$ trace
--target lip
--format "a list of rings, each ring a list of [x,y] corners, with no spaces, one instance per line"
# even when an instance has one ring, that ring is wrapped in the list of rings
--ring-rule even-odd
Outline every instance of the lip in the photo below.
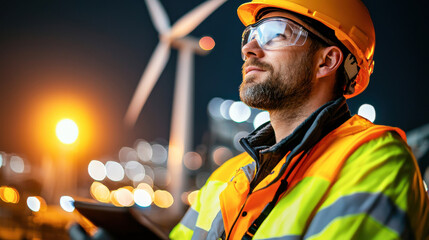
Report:
[[[249,66],[245,68],[245,73],[247,74],[252,71],[264,71],[263,69],[253,66]]]

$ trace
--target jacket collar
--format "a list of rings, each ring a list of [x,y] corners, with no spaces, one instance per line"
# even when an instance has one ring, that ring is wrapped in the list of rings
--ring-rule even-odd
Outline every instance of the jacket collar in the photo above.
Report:
[[[276,144],[274,132],[270,122],[265,123],[246,137],[241,139],[240,143],[249,155],[258,162],[259,160],[259,154],[272,154],[279,160],[289,152],[288,159],[292,158],[297,154],[303,151],[308,151],[327,134],[339,126],[351,117],[346,101],[344,97],[341,97],[336,100],[331,101],[322,106],[314,112],[288,136]]]

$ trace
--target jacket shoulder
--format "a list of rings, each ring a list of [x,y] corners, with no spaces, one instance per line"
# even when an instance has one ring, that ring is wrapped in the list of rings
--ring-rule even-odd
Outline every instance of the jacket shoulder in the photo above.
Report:
[[[210,180],[216,180],[224,182],[227,182],[231,180],[231,179],[240,168],[247,165],[255,161],[245,152],[244,152],[228,160],[213,172],[209,179]]]

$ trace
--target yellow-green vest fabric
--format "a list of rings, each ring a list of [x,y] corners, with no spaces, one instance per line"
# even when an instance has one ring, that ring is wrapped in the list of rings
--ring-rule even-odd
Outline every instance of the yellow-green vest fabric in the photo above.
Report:
[[[416,162],[405,142],[405,135],[400,129],[373,124],[362,117],[354,116],[322,139],[302,159],[287,180],[289,184],[287,191],[283,194],[272,211],[260,226],[252,239],[384,239],[429,239],[429,200]],[[256,173],[256,163],[246,152],[225,163],[214,172],[200,191],[196,202],[188,211],[182,220],[170,233],[170,239],[218,239],[224,230],[228,239],[241,239],[243,235],[273,197],[281,181],[273,182],[285,160],[284,157],[268,176],[249,194],[249,185]],[[298,159],[299,155],[292,160],[290,166]]]

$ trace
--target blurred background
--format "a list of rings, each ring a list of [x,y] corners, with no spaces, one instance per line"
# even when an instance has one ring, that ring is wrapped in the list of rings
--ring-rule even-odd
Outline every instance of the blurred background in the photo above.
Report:
[[[238,140],[269,119],[268,113],[247,107],[239,101],[238,88],[241,81],[241,65],[240,44],[243,27],[236,15],[236,9],[244,0],[227,1],[221,5],[189,34],[199,44],[191,62],[194,85],[188,88],[190,97],[187,131],[181,135],[186,142],[181,151],[172,148],[172,132],[173,102],[178,101],[174,93],[179,66],[177,45],[172,45],[169,58],[134,124],[124,124],[124,118],[138,84],[160,39],[144,0],[110,1],[2,1],[0,12],[0,239],[68,239],[66,230],[70,223],[78,221],[86,223],[74,210],[73,201],[82,199],[124,207],[134,206],[168,230],[177,222],[213,170],[229,158],[241,152]],[[378,124],[397,126],[407,132],[409,142],[417,158],[423,175],[429,181],[429,172],[425,170],[429,164],[429,113],[427,65],[428,47],[428,29],[424,13],[429,7],[429,2],[423,0],[399,1],[364,1],[372,16],[376,31],[375,70],[366,92],[348,101],[351,113],[363,115]],[[160,0],[171,24],[205,1],[196,0],[182,1]]]

